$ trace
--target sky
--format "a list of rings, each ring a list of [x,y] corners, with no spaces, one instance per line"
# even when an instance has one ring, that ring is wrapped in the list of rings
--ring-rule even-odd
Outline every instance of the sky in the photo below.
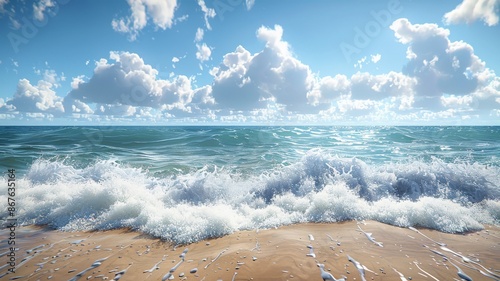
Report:
[[[286,0],[108,0],[0,0],[0,125],[278,125],[282,124],[325,125],[500,125],[500,61],[497,50],[500,45],[499,0],[457,0],[443,1],[385,0],[381,1],[339,0]]]

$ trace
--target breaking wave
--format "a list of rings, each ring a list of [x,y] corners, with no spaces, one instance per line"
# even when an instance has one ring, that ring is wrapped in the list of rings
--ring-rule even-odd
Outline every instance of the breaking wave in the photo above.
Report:
[[[334,222],[357,219],[374,220],[402,227],[417,226],[453,233],[480,230],[484,224],[500,224],[500,167],[462,161],[447,163],[437,158],[382,164],[368,164],[357,158],[342,158],[328,153],[320,149],[313,149],[291,164],[253,173],[244,173],[214,165],[175,174],[158,176],[145,169],[127,166],[111,159],[96,161],[83,167],[72,164],[60,159],[38,159],[33,162],[23,177],[18,180],[16,200],[18,209],[18,221],[24,225],[47,225],[64,231],[99,230],[127,227],[176,243],[188,243],[229,234],[237,230],[267,228],[302,222]],[[6,189],[0,192],[1,201],[6,202]]]

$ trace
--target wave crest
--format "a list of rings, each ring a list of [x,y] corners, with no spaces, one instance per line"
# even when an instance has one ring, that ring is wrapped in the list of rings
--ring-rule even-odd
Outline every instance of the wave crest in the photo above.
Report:
[[[63,230],[99,230],[128,227],[177,243],[188,243],[228,234],[236,230],[272,227],[301,222],[333,222],[356,219],[369,219],[400,226],[421,226],[448,232],[462,232],[482,229],[482,224],[500,224],[500,168],[465,162],[447,163],[435,158],[428,162],[414,160],[403,163],[389,163],[382,165],[370,165],[356,158],[340,158],[317,149],[307,152],[298,162],[261,173],[243,175],[217,166],[205,167],[193,172],[157,177],[153,176],[146,170],[127,166],[112,160],[101,160],[85,167],[68,164],[65,160],[36,160],[24,177],[18,181],[19,221],[23,224],[45,224]],[[5,190],[0,197],[7,197]]]

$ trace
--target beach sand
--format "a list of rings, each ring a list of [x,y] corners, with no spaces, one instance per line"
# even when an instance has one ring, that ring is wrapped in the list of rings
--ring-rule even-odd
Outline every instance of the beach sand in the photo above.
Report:
[[[176,246],[134,231],[124,229],[99,232],[63,232],[35,227],[16,228],[16,273],[10,273],[0,279],[5,280],[88,280],[161,280],[173,268],[178,265],[172,275],[177,280],[322,280],[318,263],[325,264],[325,270],[337,278],[344,276],[349,280],[364,280],[354,263],[348,260],[348,255],[364,266],[365,280],[460,280],[457,268],[439,254],[445,255],[468,276],[475,280],[495,280],[480,273],[479,269],[488,275],[487,270],[500,276],[500,227],[486,226],[484,231],[465,234],[450,234],[424,229],[414,230],[396,227],[372,221],[362,223],[350,222],[323,224],[298,224],[266,230],[240,231],[220,238],[201,241],[193,244]],[[9,253],[6,230],[0,230],[1,277],[11,268],[4,265]],[[371,234],[376,242],[383,242],[383,248],[372,242],[359,228]],[[478,263],[468,262],[446,250],[451,250]],[[188,248],[184,261],[178,256]],[[437,243],[446,243],[445,249]]]

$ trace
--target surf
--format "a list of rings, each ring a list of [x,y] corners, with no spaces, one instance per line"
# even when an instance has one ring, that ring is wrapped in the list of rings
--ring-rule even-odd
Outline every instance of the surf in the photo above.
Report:
[[[500,224],[500,203],[498,175],[500,171],[498,167],[466,162],[447,163],[440,159],[433,159],[428,162],[417,160],[373,165],[355,157],[345,158],[331,154],[321,149],[313,149],[308,151],[299,159],[287,165],[278,165],[271,169],[246,173],[226,167],[207,165],[200,168],[165,175],[153,173],[147,169],[126,164],[114,159],[97,160],[87,165],[76,164],[69,159],[43,158],[36,159],[18,181],[24,191],[17,196],[20,203],[18,218],[23,225],[46,225],[65,231],[88,230],[103,230],[126,227],[177,243],[190,243],[204,239],[223,236],[238,230],[269,228],[303,222],[336,222],[350,220],[372,220],[403,227],[425,227],[451,233],[474,231],[482,229],[484,224]],[[0,197],[6,197],[5,191],[0,191]]]

